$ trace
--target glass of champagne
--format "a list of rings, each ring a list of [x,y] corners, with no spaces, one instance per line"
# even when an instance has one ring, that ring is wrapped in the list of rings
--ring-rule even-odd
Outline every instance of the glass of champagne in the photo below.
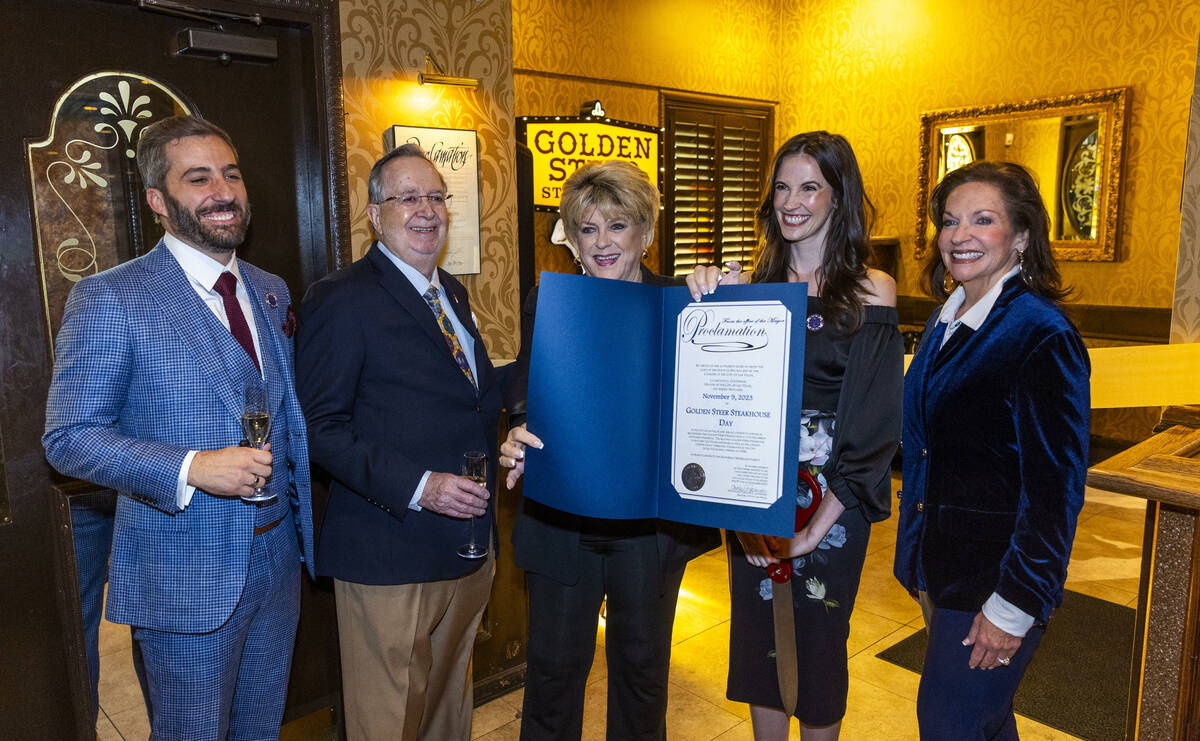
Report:
[[[269,439],[271,420],[268,410],[265,385],[256,382],[248,385],[245,390],[244,404],[241,423],[246,442],[253,448],[262,449]],[[261,502],[273,499],[274,495],[266,491],[263,486],[257,486],[253,495],[241,497],[246,502]],[[261,483],[266,484],[265,479]]]
[[[482,485],[486,486],[486,476],[487,454],[477,451],[464,453],[461,471],[462,476]],[[457,550],[458,556],[467,559],[479,559],[488,555],[488,546],[477,544],[476,540],[475,525],[476,518],[472,515],[470,525],[470,541]]]

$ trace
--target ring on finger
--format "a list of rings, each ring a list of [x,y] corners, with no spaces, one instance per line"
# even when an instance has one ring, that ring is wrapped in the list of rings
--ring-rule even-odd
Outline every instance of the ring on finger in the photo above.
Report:
[[[1004,666],[1009,666],[1011,659],[1010,657],[997,657],[997,664]]]

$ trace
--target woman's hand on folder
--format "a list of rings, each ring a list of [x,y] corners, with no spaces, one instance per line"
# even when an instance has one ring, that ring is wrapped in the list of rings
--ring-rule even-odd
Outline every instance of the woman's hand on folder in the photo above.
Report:
[[[741,282],[741,267],[739,261],[729,261],[724,264],[728,271],[723,273],[720,267],[714,265],[702,266],[697,266],[692,273],[686,277],[686,284],[694,301],[700,301],[702,296],[713,293],[719,285],[735,285]]]

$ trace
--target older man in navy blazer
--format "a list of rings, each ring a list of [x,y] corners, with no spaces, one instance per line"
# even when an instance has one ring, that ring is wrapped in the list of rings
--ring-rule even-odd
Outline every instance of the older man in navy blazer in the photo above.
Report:
[[[277,739],[282,717],[299,608],[300,562],[312,562],[312,527],[305,425],[294,389],[291,340],[283,330],[290,295],[282,280],[235,258],[248,226],[250,210],[234,147],[225,131],[201,119],[181,115],[150,125],[140,136],[137,156],[148,202],[167,232],[149,254],[80,281],[70,293],[57,341],[44,442],[49,462],[62,472],[118,491],[106,610],[108,620],[130,625],[144,656],[151,706],[152,739]],[[239,446],[246,387],[264,386],[272,424],[267,450]],[[275,496],[264,502],[246,502],[258,487]]]
[[[490,591],[494,560],[465,560],[455,553],[468,540],[472,515],[484,543],[494,530],[487,496],[494,478],[502,378],[489,361],[462,284],[436,266],[445,244],[448,218],[444,180],[415,144],[407,144],[383,156],[370,172],[368,214],[377,239],[362,259],[313,285],[304,300],[297,343],[297,387],[308,422],[312,460],[331,476],[330,494],[318,544],[317,573],[334,577],[348,739],[452,741],[469,738],[472,706],[470,663],[475,633]],[[489,452],[488,488],[458,475],[467,451]]]

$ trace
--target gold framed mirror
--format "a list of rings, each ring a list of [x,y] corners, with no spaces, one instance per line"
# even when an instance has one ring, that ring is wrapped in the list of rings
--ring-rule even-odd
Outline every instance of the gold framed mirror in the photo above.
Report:
[[[934,229],[928,218],[927,205],[931,189],[945,173],[977,159],[1007,160],[1024,165],[1036,178],[1051,219],[1052,246],[1059,261],[1115,261],[1121,196],[1120,182],[1129,90],[1123,87],[1020,102],[926,112],[921,115],[920,165],[915,257],[921,259],[930,254]]]

